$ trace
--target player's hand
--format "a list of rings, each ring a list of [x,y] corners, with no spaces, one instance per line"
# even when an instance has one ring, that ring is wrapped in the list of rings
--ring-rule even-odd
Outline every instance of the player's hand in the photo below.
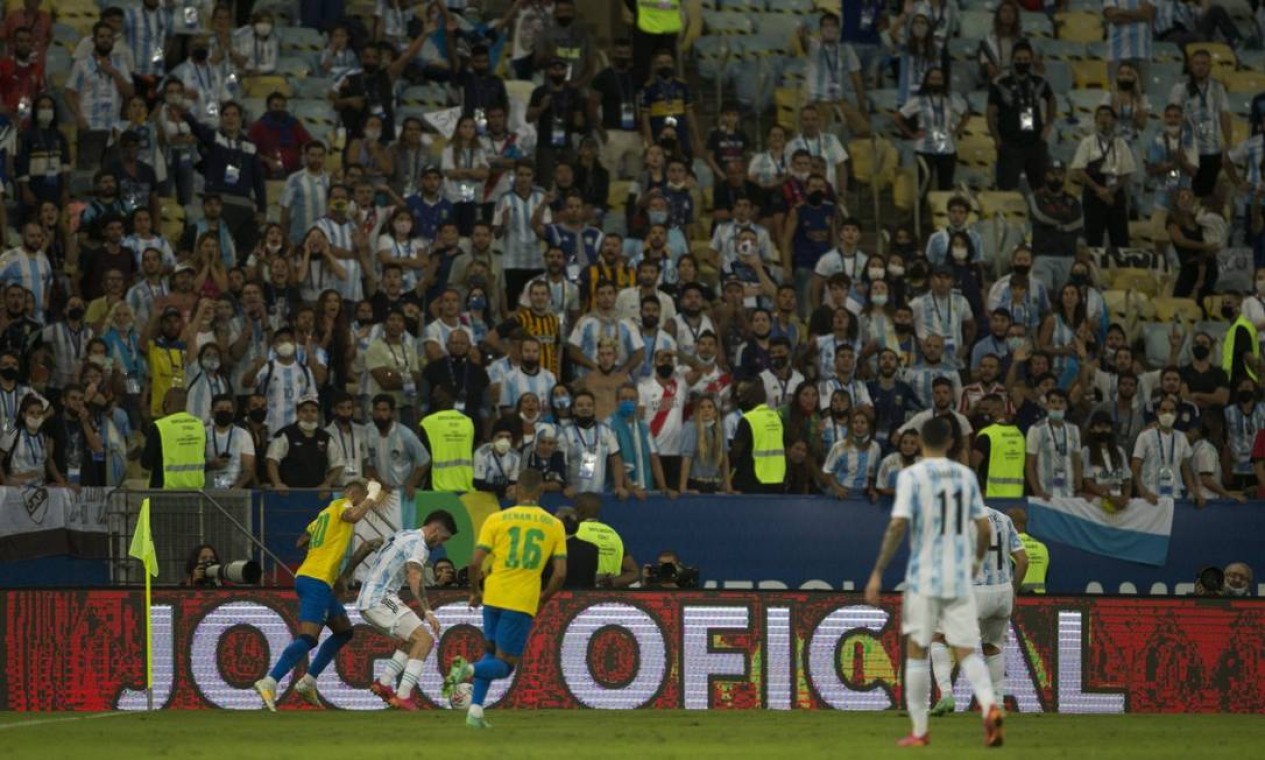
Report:
[[[480,591],[472,589],[469,595],[468,603],[469,609],[477,609],[482,606],[482,595]]]
[[[876,571],[871,574],[865,589],[865,599],[866,603],[874,606],[878,606],[882,580],[880,573]]]
[[[375,538],[368,541],[364,544],[370,552],[378,551],[384,545],[384,539],[380,538]]]
[[[428,610],[424,614],[424,618],[426,622],[430,627],[436,639],[438,640],[441,631],[441,627],[437,617],[433,611]]]
[[[382,484],[375,480],[370,480],[367,487],[367,499],[375,504],[382,493]]]

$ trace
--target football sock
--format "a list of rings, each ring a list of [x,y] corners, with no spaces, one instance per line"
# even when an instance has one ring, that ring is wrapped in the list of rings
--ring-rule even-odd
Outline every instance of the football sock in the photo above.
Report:
[[[508,663],[491,655],[487,655],[478,662],[474,664],[474,678],[482,678],[490,681],[505,678],[510,674],[511,670]]]
[[[408,653],[396,649],[391,659],[387,662],[385,670],[378,680],[382,684],[394,688],[400,675],[403,671],[408,660]]]
[[[952,695],[952,663],[947,645],[941,642],[932,642],[929,649],[930,655],[931,674],[934,678],[940,693],[939,698],[943,699]]]
[[[988,667],[980,656],[973,652],[960,662],[962,669],[971,684],[976,699],[984,716],[996,702],[993,690]]]
[[[283,651],[280,657],[268,675],[275,681],[280,681],[285,675],[291,671],[300,660],[305,659],[309,651],[315,647],[316,641],[312,636],[301,635],[293,640]]]
[[[929,662],[925,659],[919,660],[907,659],[905,677],[906,689],[906,702],[912,724],[912,735],[921,737],[926,735],[928,730],[928,719],[931,688],[931,675],[929,671]]]
[[[328,637],[319,647],[308,668],[308,674],[314,678],[318,677],[333,659],[341,648],[352,639],[351,631],[347,631],[342,634],[335,634]]]
[[[472,681],[473,687],[471,703],[472,707],[479,707],[481,712],[481,708],[485,700],[491,684],[490,680],[476,675]]]
[[[997,702],[1004,705],[1004,654],[999,654],[995,655],[989,655],[985,657],[989,671],[991,683],[994,691],[994,696]]]
[[[404,670],[404,674],[401,680],[398,694],[402,699],[406,699],[410,698],[420,676],[424,669],[424,661],[416,659],[409,659]]]

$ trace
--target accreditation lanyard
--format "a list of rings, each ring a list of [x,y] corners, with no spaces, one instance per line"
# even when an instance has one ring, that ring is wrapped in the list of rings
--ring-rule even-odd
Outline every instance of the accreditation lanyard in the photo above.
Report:
[[[212,431],[212,440],[214,453],[217,458],[222,455],[228,455],[231,451],[232,440],[235,432],[234,426],[230,426],[225,445],[222,452],[218,444],[219,437],[218,431]]]
[[[1157,429],[1156,432],[1160,453],[1160,462],[1163,469],[1172,470],[1175,458],[1175,452],[1176,446],[1175,437],[1172,441],[1167,457],[1165,456],[1164,441],[1162,432]],[[1175,436],[1175,433],[1170,433],[1170,436]],[[1167,458],[1167,466],[1164,465]]]

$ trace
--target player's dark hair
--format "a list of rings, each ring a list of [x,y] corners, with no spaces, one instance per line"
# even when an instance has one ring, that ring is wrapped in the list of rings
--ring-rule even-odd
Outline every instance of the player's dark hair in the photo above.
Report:
[[[1056,397],[1061,398],[1066,403],[1070,403],[1068,395],[1063,389],[1055,387],[1046,393],[1047,400]]]
[[[458,531],[457,526],[453,517],[448,511],[440,509],[432,512],[428,514],[422,524],[425,526],[434,523],[438,523],[453,536],[457,535]]]
[[[944,417],[933,417],[924,423],[921,429],[921,438],[925,447],[940,449],[946,448],[953,439],[953,432],[950,423]]]
[[[541,496],[543,484],[543,476],[541,472],[532,468],[524,468],[519,474],[515,488],[519,502],[536,501]]]

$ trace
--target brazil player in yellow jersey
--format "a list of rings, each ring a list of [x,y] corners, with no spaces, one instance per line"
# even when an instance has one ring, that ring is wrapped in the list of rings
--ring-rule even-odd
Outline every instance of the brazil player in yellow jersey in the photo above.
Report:
[[[275,711],[277,683],[315,648],[322,627],[328,627],[332,634],[319,648],[304,676],[295,683],[295,691],[308,702],[320,708],[321,703],[316,687],[316,679],[332,660],[339,649],[351,640],[353,631],[348,615],[334,591],[356,524],[381,501],[381,487],[378,482],[355,479],[345,485],[343,498],[332,501],[307,527],[298,544],[307,544],[306,558],[296,573],[295,590],[299,600],[300,633],[283,652],[269,674],[254,684],[268,710]]]
[[[471,728],[490,728],[483,716],[483,704],[492,681],[509,677],[522,654],[537,610],[564,586],[566,571],[566,538],[562,523],[537,505],[544,487],[540,472],[528,469],[520,473],[516,488],[519,505],[492,515],[483,523],[469,569],[471,609],[482,606],[486,655],[473,665],[459,657],[454,660],[444,685],[443,694],[448,698],[458,683],[473,680],[473,692],[466,723]],[[552,562],[552,577],[542,591],[541,578],[546,562]],[[485,558],[489,560],[484,581]]]

